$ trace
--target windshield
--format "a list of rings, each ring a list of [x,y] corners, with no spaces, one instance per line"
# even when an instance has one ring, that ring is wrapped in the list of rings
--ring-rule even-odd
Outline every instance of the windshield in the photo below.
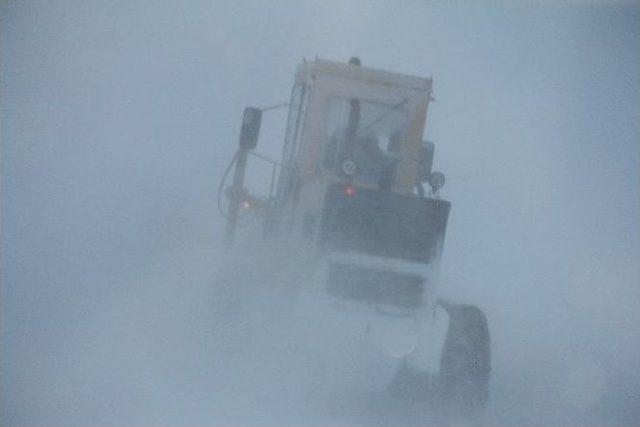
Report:
[[[324,139],[323,167],[339,174],[353,175],[356,180],[362,181],[386,187],[392,184],[396,166],[402,155],[402,146],[408,121],[407,99],[401,99],[394,104],[384,104],[365,100],[333,98],[329,100]]]

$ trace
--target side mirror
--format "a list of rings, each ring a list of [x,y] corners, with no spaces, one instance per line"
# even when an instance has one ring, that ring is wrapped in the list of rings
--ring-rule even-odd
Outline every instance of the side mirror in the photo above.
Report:
[[[428,141],[423,141],[423,145],[421,148],[421,154],[419,164],[419,181],[423,183],[429,181],[431,176],[434,155],[435,147],[435,143]]]
[[[261,122],[262,110],[254,107],[247,107],[244,112],[240,136],[240,148],[250,150],[255,149],[259,134]]]

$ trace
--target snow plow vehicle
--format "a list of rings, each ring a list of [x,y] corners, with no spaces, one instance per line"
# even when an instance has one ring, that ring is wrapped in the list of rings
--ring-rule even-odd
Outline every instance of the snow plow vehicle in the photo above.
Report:
[[[271,292],[290,316],[287,320],[303,326],[298,335],[304,352],[318,356],[310,372],[309,393],[343,399],[355,390],[376,391],[379,403],[369,405],[370,412],[395,414],[388,424],[406,425],[432,418],[441,425],[459,420],[478,423],[488,398],[490,367],[490,340],[486,317],[477,307],[450,303],[438,298],[439,265],[451,204],[439,196],[445,175],[432,170],[434,144],[422,141],[427,113],[432,97],[432,80],[366,68],[354,57],[346,64],[317,59],[298,66],[290,102],[282,159],[273,163],[274,172],[268,197],[257,197],[244,187],[247,159],[256,147],[263,110],[247,107],[243,121],[239,149],[227,172],[235,165],[233,184],[218,193],[226,202],[227,238],[232,243],[238,224],[250,212],[262,221],[261,234],[270,255],[286,261],[268,261],[261,276],[271,276]]]

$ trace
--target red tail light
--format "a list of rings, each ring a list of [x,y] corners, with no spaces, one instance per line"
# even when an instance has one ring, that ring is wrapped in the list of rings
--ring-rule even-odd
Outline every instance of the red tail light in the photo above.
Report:
[[[351,185],[346,185],[344,188],[344,192],[346,196],[352,197],[356,195],[357,192],[356,187],[355,187]]]

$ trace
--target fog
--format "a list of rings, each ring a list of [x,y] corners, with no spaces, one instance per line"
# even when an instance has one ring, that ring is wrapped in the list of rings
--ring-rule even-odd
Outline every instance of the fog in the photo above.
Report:
[[[253,293],[249,302],[237,303],[239,290],[220,282],[237,264],[245,274],[261,262],[256,252],[240,253],[251,245],[251,228],[243,231],[235,254],[223,248],[224,224],[215,204],[218,183],[236,148],[243,107],[262,107],[288,101],[296,64],[317,57],[343,62],[357,54],[365,66],[433,78],[435,102],[430,106],[425,137],[436,143],[435,167],[448,177],[442,193],[452,204],[441,268],[442,293],[451,300],[476,304],[487,314],[492,336],[493,367],[487,417],[488,425],[640,425],[640,124],[640,7],[638,2],[571,1],[561,2],[248,2],[4,1],[0,4],[1,70],[2,207],[1,370],[2,397],[1,426],[170,425],[324,425],[341,421],[305,409],[302,395],[282,387],[281,377],[306,370],[292,362],[289,373],[271,367],[284,364],[275,344],[287,339],[286,329],[259,328],[271,316],[257,307],[267,295]],[[279,158],[287,110],[265,112],[258,152]],[[262,178],[255,168],[247,184],[257,189]]]

